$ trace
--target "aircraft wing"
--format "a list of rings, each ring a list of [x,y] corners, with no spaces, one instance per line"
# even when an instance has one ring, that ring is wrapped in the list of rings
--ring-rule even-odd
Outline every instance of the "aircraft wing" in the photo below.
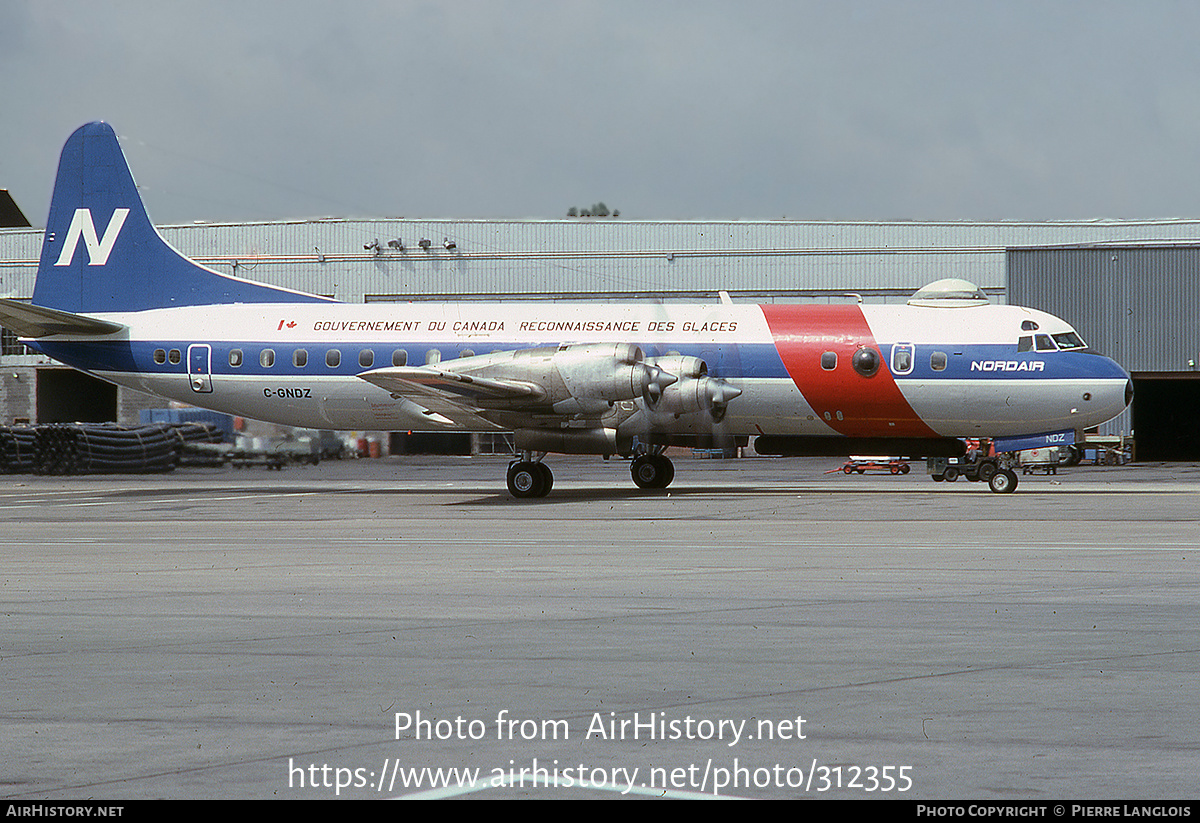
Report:
[[[427,397],[445,397],[449,395],[475,401],[503,400],[536,402],[544,396],[544,391],[537,385],[520,381],[481,377],[448,370],[429,367],[393,367],[366,372],[357,376],[397,395],[406,396],[415,394]]]
[[[425,419],[442,427],[453,427],[476,431],[491,429],[499,431],[503,429],[482,416],[479,411],[460,402],[434,396],[419,396],[413,397],[394,394],[400,407],[411,416],[420,419]]]
[[[479,377],[431,367],[395,367],[368,371],[357,376],[388,391],[411,411],[439,424],[475,429],[491,427],[501,429],[481,414],[484,406],[501,401],[536,401],[544,395],[539,386],[518,381]]]
[[[61,334],[103,335],[116,333],[126,329],[124,325],[68,312],[38,306],[9,298],[0,298],[0,324],[24,338],[38,338]]]
[[[511,414],[532,415],[527,419],[552,428],[564,420],[597,420],[610,413],[616,402],[649,396],[662,397],[664,390],[680,379],[659,366],[645,360],[641,348],[631,344],[587,344],[548,346],[470,356],[423,366],[398,366],[365,371],[356,376],[388,391],[396,400],[413,403],[457,422],[469,417],[476,421],[512,422]]]

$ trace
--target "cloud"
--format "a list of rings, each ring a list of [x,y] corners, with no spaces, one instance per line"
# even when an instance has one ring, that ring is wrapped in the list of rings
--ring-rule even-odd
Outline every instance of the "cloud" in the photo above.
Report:
[[[36,223],[45,214],[59,149],[68,132],[89,119],[106,119],[117,128],[156,221],[272,219],[331,214],[356,216],[561,217],[568,207],[602,200],[631,218],[1028,219],[1193,215],[1200,65],[1190,38],[1199,13],[1185,3],[774,2],[423,2],[147,4],[10,1],[0,8],[0,68],[22,81],[5,85],[0,133],[0,179]]]

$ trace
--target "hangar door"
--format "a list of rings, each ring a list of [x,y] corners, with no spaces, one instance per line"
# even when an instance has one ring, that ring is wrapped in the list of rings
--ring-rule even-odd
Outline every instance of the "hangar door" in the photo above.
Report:
[[[1132,412],[1133,431],[1135,435],[1137,460],[1142,461],[1200,461],[1200,373],[1134,372],[1133,377],[1135,393]]]
[[[72,369],[62,368],[38,368],[37,373],[37,420],[38,424],[82,422],[112,422],[117,420],[118,395],[116,386]]]
[[[1194,371],[1200,358],[1200,323],[1196,323],[1196,306],[1200,304],[1200,244],[1131,244],[1100,246],[1008,249],[1009,302],[1045,310],[1070,322],[1092,348],[1113,358],[1130,372],[1136,389],[1131,410],[1101,428],[1100,434],[1134,433],[1137,460],[1160,461],[1200,461],[1200,372]]]

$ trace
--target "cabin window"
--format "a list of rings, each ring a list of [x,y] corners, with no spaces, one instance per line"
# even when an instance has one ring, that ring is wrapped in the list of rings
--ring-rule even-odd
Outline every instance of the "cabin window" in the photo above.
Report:
[[[329,368],[337,368],[340,364],[340,350],[336,349],[331,349],[327,351],[325,359],[326,363]]]
[[[359,366],[362,368],[369,368],[373,365],[374,359],[374,354],[372,349],[364,349],[359,352],[358,359]]]
[[[426,365],[435,365],[441,362],[441,352],[437,349],[429,349],[426,353]]]
[[[264,368],[270,368],[273,366],[275,359],[275,354],[274,349],[263,349],[260,354],[260,365]]]
[[[470,349],[465,349],[460,352],[459,356],[460,358],[471,357],[475,355],[474,351]]]
[[[168,359],[171,364],[177,364],[181,363],[182,359],[181,351],[178,349],[171,349],[168,354]]]
[[[236,368],[241,366],[243,362],[243,353],[241,349],[234,348],[230,351],[228,359],[229,365]]]
[[[829,371],[836,369],[837,363],[837,353],[832,351],[827,351],[821,354],[821,369]]]
[[[936,351],[931,353],[930,358],[930,366],[933,371],[942,371],[946,369],[948,360],[947,353]]]
[[[297,368],[304,368],[307,364],[307,357],[308,357],[306,349],[296,349],[293,353],[293,365]]]
[[[159,365],[165,364],[167,355],[165,349],[155,349],[153,357],[155,363]]]
[[[407,363],[407,352],[403,349],[397,349],[393,351],[391,360],[394,367],[404,367]]]

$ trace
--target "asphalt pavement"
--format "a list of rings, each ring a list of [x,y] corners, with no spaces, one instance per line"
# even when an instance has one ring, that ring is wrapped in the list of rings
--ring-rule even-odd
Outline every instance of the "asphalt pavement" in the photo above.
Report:
[[[684,456],[668,490],[639,492],[620,460],[552,458],[555,488],[545,500],[513,500],[505,489],[503,459],[391,458],[265,469],[185,469],[167,475],[60,478],[10,475],[0,489],[0,654],[4,701],[0,737],[0,795],[12,799],[511,797],[774,797],[1018,800],[1195,798],[1200,718],[1199,465],[1170,464],[1066,468],[1057,475],[1023,477],[1015,495],[993,495],[981,483],[932,483],[920,464],[904,476],[826,474],[839,460],[696,460]]]

